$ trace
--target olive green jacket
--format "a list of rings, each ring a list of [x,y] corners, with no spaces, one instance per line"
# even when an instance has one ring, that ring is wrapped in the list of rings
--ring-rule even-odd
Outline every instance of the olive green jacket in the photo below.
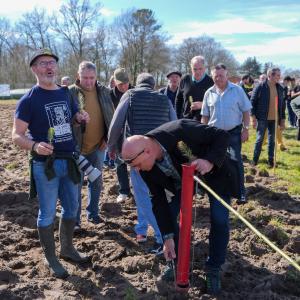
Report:
[[[96,86],[98,98],[99,103],[103,114],[105,127],[104,140],[107,141],[107,136],[111,121],[113,117],[114,111],[114,107],[111,99],[109,90],[107,87],[103,86],[97,81],[96,82]],[[69,86],[70,91],[78,107],[79,102],[78,95],[80,93],[84,95],[84,93],[78,85],[79,83],[79,79],[77,79],[73,85]],[[81,152],[82,148],[82,135],[80,126],[78,127],[73,127],[73,129],[74,137]]]

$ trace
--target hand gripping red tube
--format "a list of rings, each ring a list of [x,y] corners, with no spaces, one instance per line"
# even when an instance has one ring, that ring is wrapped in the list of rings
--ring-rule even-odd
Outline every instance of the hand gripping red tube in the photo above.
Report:
[[[196,165],[192,166],[187,163],[182,165],[182,182],[181,201],[180,224],[179,240],[178,259],[177,283],[176,288],[178,292],[183,293],[187,293],[190,287],[189,278],[189,269],[190,251],[191,235],[192,213],[193,202],[194,180],[192,176],[195,172],[195,166]]]

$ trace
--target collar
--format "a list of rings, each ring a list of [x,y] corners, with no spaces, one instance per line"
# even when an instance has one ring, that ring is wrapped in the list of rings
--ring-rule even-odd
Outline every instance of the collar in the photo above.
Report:
[[[175,92],[174,92],[170,89],[170,85],[168,85],[167,88],[167,90],[171,91],[173,93],[177,93],[178,87],[177,85],[177,87]]]
[[[201,82],[204,78],[205,78],[206,74],[205,72],[203,77],[200,81],[196,81],[193,75],[192,76],[192,81],[196,82],[197,83]]]

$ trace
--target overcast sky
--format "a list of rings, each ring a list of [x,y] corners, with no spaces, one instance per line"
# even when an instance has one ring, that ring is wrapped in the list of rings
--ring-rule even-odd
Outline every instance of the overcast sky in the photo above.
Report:
[[[113,22],[114,18],[121,13],[122,9],[134,7],[138,9],[145,8],[153,10],[158,21],[163,24],[163,29],[171,35],[170,43],[179,43],[186,37],[196,37],[205,33],[213,37],[234,54],[237,60],[242,63],[248,56],[255,56],[260,63],[271,62],[276,65],[281,65],[287,68],[295,68],[300,69],[300,3],[294,0],[274,1],[253,0],[249,2],[233,0],[229,1],[219,0],[210,1],[192,0],[175,1],[163,0],[142,1],[132,0],[123,1],[119,0],[108,1],[103,0],[102,16],[109,23]],[[8,1],[2,1],[1,6],[0,16],[14,20],[20,17],[24,12],[32,10],[35,5],[44,5],[50,13],[61,6],[62,0],[54,0],[43,2],[36,0],[19,1],[17,6]],[[98,2],[91,0],[92,3]]]

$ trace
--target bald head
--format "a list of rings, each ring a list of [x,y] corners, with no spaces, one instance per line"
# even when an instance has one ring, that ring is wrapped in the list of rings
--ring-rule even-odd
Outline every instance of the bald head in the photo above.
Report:
[[[150,137],[143,136],[139,135],[135,135],[126,139],[123,144],[122,149],[122,158],[129,160],[133,159],[129,166],[134,167],[136,171],[141,171],[139,170],[147,171],[151,170],[155,162],[155,160],[163,156],[163,150],[156,140]]]
[[[135,156],[144,149],[146,148],[146,141],[144,136],[140,135],[137,135],[130,137],[125,140],[122,147],[122,157],[123,159],[127,159],[131,158]]]

